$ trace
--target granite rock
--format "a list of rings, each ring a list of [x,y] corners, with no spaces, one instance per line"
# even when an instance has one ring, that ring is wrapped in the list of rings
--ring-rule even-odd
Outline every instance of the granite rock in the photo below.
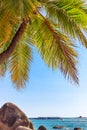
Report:
[[[18,126],[23,126],[27,128],[31,128],[29,130],[32,129],[30,130],[34,130],[33,124],[32,123],[28,118],[23,111],[18,108],[15,104],[11,103],[7,103],[3,105],[0,110],[0,130],[17,130],[17,129],[17,127],[21,128]],[[22,129],[22,130],[24,130],[23,129],[22,127]],[[21,129],[19,129],[18,130],[21,130]],[[25,130],[26,130],[28,129],[24,129]]]
[[[74,128],[74,130],[83,130],[80,128]]]
[[[33,130],[30,128],[28,128],[24,126],[19,126],[14,130]]]
[[[62,129],[64,127],[62,126],[57,125],[57,126],[52,127],[55,129]]]
[[[41,126],[37,129],[40,130],[45,130],[47,129],[43,126]]]

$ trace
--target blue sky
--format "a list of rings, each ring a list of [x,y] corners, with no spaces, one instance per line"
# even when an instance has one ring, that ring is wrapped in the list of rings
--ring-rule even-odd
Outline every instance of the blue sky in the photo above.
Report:
[[[65,79],[59,70],[53,71],[49,68],[47,66],[42,60],[36,51],[34,49],[34,56],[33,61],[31,66],[30,77],[25,89],[21,90],[20,91],[15,89],[10,79],[10,76],[7,71],[5,77],[0,79],[0,105],[1,107],[4,103],[9,102],[15,103],[17,105],[26,113],[28,117],[48,116],[52,116],[71,117],[76,117],[81,115],[82,116],[87,116],[87,50],[82,47],[80,48],[79,49],[79,60],[78,67],[79,73],[80,85],[78,86],[74,86],[76,85],[70,83],[67,79]]]

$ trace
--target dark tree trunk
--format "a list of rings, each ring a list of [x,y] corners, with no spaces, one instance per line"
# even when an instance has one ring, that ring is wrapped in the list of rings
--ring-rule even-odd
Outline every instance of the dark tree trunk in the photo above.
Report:
[[[16,46],[21,39],[23,34],[24,34],[24,32],[27,26],[28,21],[23,21],[20,26],[18,30],[12,40],[8,48],[6,49],[8,50],[6,50],[0,54],[0,65],[8,59],[14,51]]]

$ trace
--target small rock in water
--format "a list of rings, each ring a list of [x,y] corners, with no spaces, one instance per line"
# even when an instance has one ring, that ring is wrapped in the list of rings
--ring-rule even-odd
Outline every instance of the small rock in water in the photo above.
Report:
[[[80,128],[74,128],[74,130],[83,130]]]
[[[62,129],[64,127],[62,126],[55,126],[52,128],[57,129]]]
[[[41,126],[37,129],[40,130],[45,130],[47,129],[43,126]]]

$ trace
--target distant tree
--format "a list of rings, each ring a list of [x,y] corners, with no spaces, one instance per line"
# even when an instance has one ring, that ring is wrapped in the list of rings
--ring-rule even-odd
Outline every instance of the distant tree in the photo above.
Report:
[[[78,72],[76,67],[77,63],[77,53],[75,49],[76,47],[74,42],[77,38],[86,48],[87,46],[87,40],[84,34],[85,30],[86,32],[87,24],[86,3],[82,0],[0,0],[0,74],[3,75],[7,69],[10,71],[12,80],[15,84],[17,88],[21,88],[25,86],[26,81],[28,80],[28,76],[30,69],[30,64],[32,60],[32,46],[36,47],[42,58],[48,66],[53,68],[54,69],[58,69],[58,68],[63,72],[64,76],[75,82],[77,84],[79,83],[78,78]],[[41,8],[45,12],[43,13],[41,12]]]

